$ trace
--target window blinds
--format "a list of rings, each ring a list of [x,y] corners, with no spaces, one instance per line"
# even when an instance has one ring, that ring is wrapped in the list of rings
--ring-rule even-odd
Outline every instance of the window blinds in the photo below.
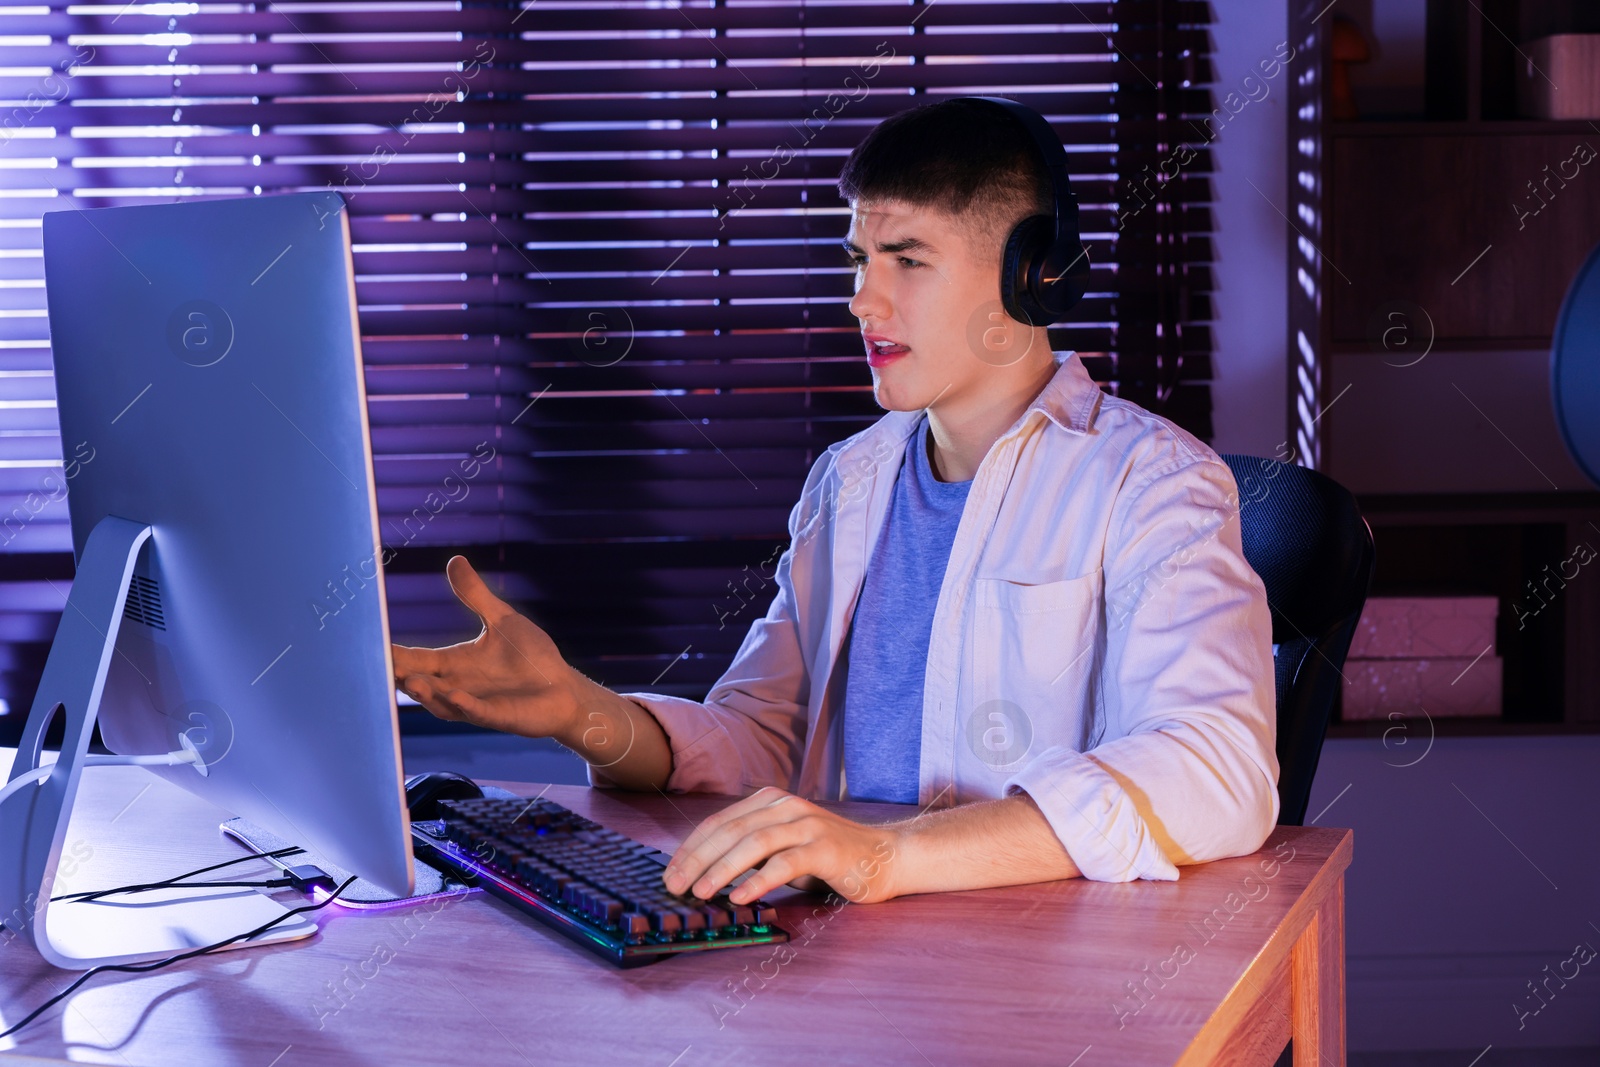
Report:
[[[0,691],[17,721],[31,696],[73,572],[64,505],[76,444],[57,439],[38,221],[49,210],[334,187],[349,201],[393,633],[403,643],[442,643],[477,632],[442,580],[443,561],[459,550],[551,635],[574,665],[609,685],[702,695],[766,605],[789,510],[817,453],[878,417],[848,300],[852,275],[839,246],[849,218],[832,185],[846,153],[882,118],[927,99],[978,92],[1014,96],[1048,116],[1069,151],[1094,273],[1088,297],[1051,342],[1078,351],[1106,387],[1209,435],[1209,167],[1202,121],[1210,112],[1209,5],[1195,2],[608,2],[541,0],[535,3],[57,3],[0,8]]]

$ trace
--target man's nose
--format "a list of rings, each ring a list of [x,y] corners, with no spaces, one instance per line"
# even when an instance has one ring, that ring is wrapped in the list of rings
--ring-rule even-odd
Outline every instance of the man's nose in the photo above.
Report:
[[[849,303],[849,309],[854,316],[862,320],[884,321],[889,317],[890,307],[882,286],[876,281],[877,269],[870,264],[861,269],[856,291]]]

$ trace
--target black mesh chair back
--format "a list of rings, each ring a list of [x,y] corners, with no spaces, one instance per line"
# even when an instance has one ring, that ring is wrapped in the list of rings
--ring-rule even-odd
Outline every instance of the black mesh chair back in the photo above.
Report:
[[[1277,742],[1281,825],[1302,825],[1322,746],[1343,678],[1343,665],[1370,587],[1374,561],[1374,540],[1352,494],[1332,479],[1308,468],[1258,456],[1222,455],[1238,484],[1243,546],[1246,559],[1263,581],[1271,608],[1275,663]]]

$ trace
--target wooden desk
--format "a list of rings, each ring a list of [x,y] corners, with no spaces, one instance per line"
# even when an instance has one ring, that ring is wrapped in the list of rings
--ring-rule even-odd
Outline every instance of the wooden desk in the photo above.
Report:
[[[338,1065],[603,1063],[669,1067],[831,1063],[946,1065],[1033,1063],[1078,1067],[1272,1063],[1293,1031],[1297,1067],[1344,1067],[1343,873],[1351,859],[1351,830],[1279,827],[1257,855],[1181,869],[1180,881],[1112,884],[1082,880],[919,897],[860,907],[789,890],[771,897],[794,938],[786,961],[767,947],[689,955],[633,970],[618,970],[484,894],[381,912],[319,911],[320,935],[294,944],[221,953],[145,975],[105,974],[1,1047],[44,1060],[150,1065]],[[240,853],[217,829],[223,813],[135,767],[90,770],[67,841],[83,858],[60,891],[98,888],[177,873]],[[728,803],[728,797],[641,795],[553,785],[544,795],[654,846],[671,849],[699,819]],[[8,1025],[64,986],[73,974],[51,968],[16,938],[0,948],[0,1011]],[[845,804],[838,809],[867,820],[904,817],[899,805]],[[499,783],[532,796],[543,787]]]

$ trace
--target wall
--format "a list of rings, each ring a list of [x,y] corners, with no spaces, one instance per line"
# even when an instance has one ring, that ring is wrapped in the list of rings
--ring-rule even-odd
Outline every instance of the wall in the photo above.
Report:
[[[1565,964],[1581,941],[1600,951],[1600,786],[1600,736],[1457,738],[1428,739],[1427,730],[1384,732],[1379,725],[1371,738],[1327,741],[1308,807],[1308,823],[1354,828],[1354,858],[1347,875],[1347,1015],[1351,1050],[1460,1049],[1463,1066],[1492,1043],[1499,1057],[1509,1049],[1589,1047],[1600,1064],[1600,956],[1586,965]],[[1577,969],[1565,987],[1552,978],[1544,1006],[1530,995],[1527,983]]]
[[[1287,431],[1287,256],[1286,119],[1287,79],[1297,73],[1292,62],[1274,79],[1265,82],[1266,96],[1251,101],[1218,130],[1212,145],[1216,256],[1214,308],[1213,448],[1222,453],[1278,456]],[[1212,88],[1219,107],[1230,91],[1247,98],[1262,96],[1255,82],[1245,86],[1246,76],[1260,78],[1259,61],[1272,59],[1286,39],[1287,21],[1285,0],[1233,0],[1213,5],[1216,82]]]

